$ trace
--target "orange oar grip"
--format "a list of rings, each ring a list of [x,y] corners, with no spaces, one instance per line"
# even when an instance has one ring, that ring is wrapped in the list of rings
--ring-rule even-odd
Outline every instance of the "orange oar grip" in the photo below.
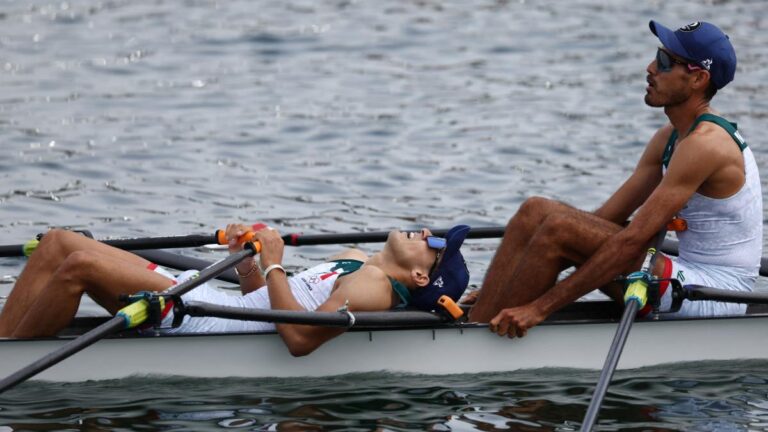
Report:
[[[228,243],[225,230],[220,229],[215,231],[215,236],[216,240],[219,245],[227,245]],[[252,240],[253,236],[253,232],[249,231],[238,239],[238,243],[244,243]],[[258,231],[269,227],[265,224],[261,223],[256,223],[252,225],[253,231]],[[259,252],[260,250],[260,245],[256,251]]]
[[[238,238],[237,243],[239,244],[249,242],[254,238],[254,232],[250,231],[248,231]]]
[[[227,241],[225,230],[220,229],[215,231],[215,236],[218,244],[223,245],[228,245],[228,239]],[[254,238],[254,232],[249,231],[244,234],[238,238],[238,244],[249,242]],[[260,251],[260,245],[257,251]]]
[[[217,242],[217,244],[222,245],[227,245],[228,243],[225,232],[224,230],[219,229],[215,231],[215,235]]]

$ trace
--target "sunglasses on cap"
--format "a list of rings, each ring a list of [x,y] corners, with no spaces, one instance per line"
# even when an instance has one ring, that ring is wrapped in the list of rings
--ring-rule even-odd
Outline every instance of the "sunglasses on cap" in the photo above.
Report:
[[[432,236],[429,236],[425,239],[429,248],[436,250],[436,257],[434,262],[429,271],[429,275],[432,275],[436,269],[441,256],[447,245],[447,240],[444,238]]]
[[[661,48],[657,48],[656,58],[657,68],[659,72],[667,72],[671,71],[675,64],[686,65],[689,71],[702,70],[702,67],[696,65],[689,61],[683,60],[678,59],[672,56],[665,50]]]

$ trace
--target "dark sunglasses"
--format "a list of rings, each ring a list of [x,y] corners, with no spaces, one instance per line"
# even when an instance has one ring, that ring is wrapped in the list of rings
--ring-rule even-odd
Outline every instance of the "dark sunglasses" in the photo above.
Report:
[[[678,59],[673,57],[667,52],[661,48],[657,48],[656,58],[657,68],[659,72],[667,72],[671,71],[675,64],[686,65],[689,71],[701,70],[702,68],[699,66],[695,65],[688,61]]]
[[[434,262],[429,271],[429,275],[432,275],[436,269],[441,256],[447,246],[447,242],[445,238],[437,237],[433,236],[429,236],[425,239],[429,248],[436,250],[436,257]]]

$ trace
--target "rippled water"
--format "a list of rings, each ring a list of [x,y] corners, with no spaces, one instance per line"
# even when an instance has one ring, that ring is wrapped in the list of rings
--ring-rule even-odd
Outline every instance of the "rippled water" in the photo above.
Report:
[[[715,107],[738,123],[763,168],[768,157],[762,132],[768,117],[768,12],[763,1],[451,1],[177,1],[86,0],[69,2],[0,2],[0,135],[4,156],[0,161],[0,234],[5,243],[20,243],[53,225],[89,229],[99,238],[210,232],[232,220],[268,222],[286,232],[346,232],[397,228],[502,225],[528,195],[547,195],[589,210],[599,205],[630,172],[647,138],[665,119],[662,112],[644,106],[645,71],[658,43],[646,26],[653,17],[674,28],[696,19],[713,20],[731,35],[740,58],[736,80],[715,98]],[[596,377],[550,370],[489,377],[406,378],[394,376],[371,376],[311,381],[227,382],[199,380],[124,381],[60,386],[33,383],[0,400],[0,424],[18,424],[28,417],[30,429],[86,428],[105,429],[291,426],[302,430],[306,424],[333,429],[466,429],[575,430],[588,401],[585,388]],[[759,362],[737,372],[727,364],[704,365],[706,376],[682,367],[624,375],[604,414],[610,429],[763,430],[766,367]],[[480,283],[497,242],[473,241],[466,248],[474,285]],[[338,250],[335,245],[287,250],[286,264],[301,268]],[[5,259],[0,262],[1,280],[11,283],[23,266],[22,259]],[[0,295],[13,284],[0,285]]]
[[[228,429],[263,430],[430,430],[434,431],[467,430],[567,431],[578,430],[598,373],[557,369],[541,369],[518,373],[424,377],[381,374],[352,375],[329,378],[248,380],[236,379],[208,380],[168,377],[69,384],[29,383],[10,401],[10,396],[0,396],[0,406],[11,404],[7,410],[0,410],[8,430],[56,430],[73,429],[96,430],[186,430]],[[695,363],[684,366],[619,372],[605,402],[600,430],[707,431],[765,430],[768,426],[766,366],[763,362],[740,362],[735,364]]]

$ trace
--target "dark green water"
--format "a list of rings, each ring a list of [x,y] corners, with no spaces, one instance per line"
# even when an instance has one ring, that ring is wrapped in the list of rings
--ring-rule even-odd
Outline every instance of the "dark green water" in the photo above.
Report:
[[[8,430],[203,430],[226,429],[255,430],[433,430],[464,430],[563,431],[578,430],[597,378],[597,372],[559,369],[541,369],[513,373],[441,376],[411,376],[384,374],[351,375],[318,379],[191,379],[180,377],[152,377],[71,384],[27,383],[0,397],[0,423]],[[646,431],[732,431],[765,430],[768,426],[768,361],[742,361],[677,364],[617,373],[600,415],[599,430]]]

